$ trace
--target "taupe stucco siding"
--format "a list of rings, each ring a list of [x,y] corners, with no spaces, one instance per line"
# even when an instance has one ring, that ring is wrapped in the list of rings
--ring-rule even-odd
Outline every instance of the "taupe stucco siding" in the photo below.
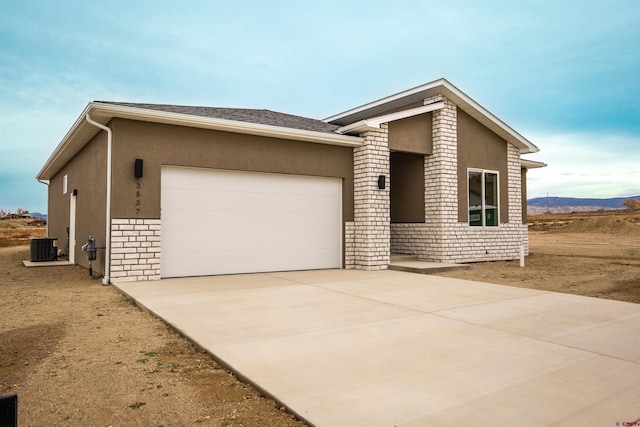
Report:
[[[343,178],[343,221],[353,221],[353,148],[319,144],[177,126],[118,119],[114,119],[113,185],[112,218],[160,218],[160,186],[161,166],[166,165],[277,173]],[[143,159],[143,177],[139,179],[134,178],[134,163],[136,158]]]
[[[58,239],[58,246],[64,253],[68,253],[68,246],[66,228],[69,224],[69,194],[63,194],[63,178],[66,168],[51,179],[48,189],[48,237],[54,237]]]
[[[432,154],[433,149],[432,130],[432,113],[426,113],[399,120],[393,121],[388,124],[388,129],[389,149],[393,151],[398,151],[421,154],[425,155]]]
[[[390,157],[391,161],[390,173],[391,177],[390,188],[391,218],[391,223],[412,223],[425,221],[425,207],[424,156],[416,154],[397,152],[392,152]]]
[[[458,109],[457,120],[457,132],[458,142],[457,147],[458,165],[458,220],[463,223],[468,221],[468,193],[467,172],[468,168],[498,171],[500,183],[500,223],[509,223],[508,206],[507,142],[501,138],[460,109]]]
[[[75,262],[81,266],[88,267],[87,255],[80,249],[90,235],[96,238],[96,245],[103,248],[106,243],[105,238],[106,216],[106,166],[107,140],[105,132],[100,132],[61,170],[51,179],[49,188],[48,215],[49,220],[48,227],[49,236],[58,238],[59,247],[64,253],[68,254],[67,234],[66,230],[70,221],[70,199],[73,190],[77,189],[76,204],[76,229]],[[99,249],[96,260],[92,264],[94,271],[104,274],[104,251]],[[67,174],[67,193],[63,195],[63,178]]]

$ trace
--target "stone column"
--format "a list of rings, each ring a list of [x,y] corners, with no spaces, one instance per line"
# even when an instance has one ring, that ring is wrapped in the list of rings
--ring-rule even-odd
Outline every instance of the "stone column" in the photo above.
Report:
[[[390,261],[390,198],[389,153],[387,131],[387,125],[383,124],[380,129],[366,131],[360,135],[365,139],[364,145],[354,149],[354,223],[353,227],[354,267],[358,269],[370,270],[387,269]],[[384,175],[386,180],[386,189],[378,189],[378,179],[379,175]]]
[[[429,249],[428,260],[439,261],[446,259],[447,245],[446,240],[452,233],[458,222],[457,147],[457,106],[443,96],[437,96],[431,99],[431,102],[444,101],[444,108],[433,112],[432,121],[433,154],[425,157],[425,223],[433,239]]]
[[[526,208],[526,206],[522,206],[522,190],[521,183],[522,179],[521,168],[521,162],[519,150],[513,144],[507,143],[507,165],[508,171],[507,175],[508,189],[508,207],[509,223],[516,224],[522,224],[523,214],[522,209]]]
[[[508,183],[508,197],[509,227],[516,236],[515,238],[517,246],[521,245],[524,246],[525,254],[529,255],[529,249],[528,228],[527,224],[523,224],[524,215],[523,210],[527,209],[526,200],[522,201],[522,186],[521,159],[519,149],[512,144],[507,143]]]

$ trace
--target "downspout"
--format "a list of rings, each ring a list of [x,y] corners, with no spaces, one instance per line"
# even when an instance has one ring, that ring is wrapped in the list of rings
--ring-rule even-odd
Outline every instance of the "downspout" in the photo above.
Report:
[[[49,232],[48,223],[49,225],[48,218],[48,207],[47,209],[47,213],[46,230],[46,237],[49,237]],[[50,183],[44,181],[37,178],[36,178],[38,182],[47,186],[48,188],[50,184]],[[49,198],[49,192],[47,189],[47,201]]]
[[[102,281],[103,285],[108,285],[110,280],[109,273],[110,275],[110,265],[111,221],[111,198],[112,152],[112,131],[110,128],[92,120],[88,112],[85,117],[87,122],[107,132],[107,173],[106,177],[107,181],[106,198],[106,222],[105,233],[106,237],[105,248],[105,273]]]

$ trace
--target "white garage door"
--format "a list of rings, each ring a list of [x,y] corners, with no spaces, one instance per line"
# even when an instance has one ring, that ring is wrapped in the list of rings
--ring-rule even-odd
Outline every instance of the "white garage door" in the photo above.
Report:
[[[331,178],[176,167],[163,167],[161,175],[161,204],[162,238],[161,273],[163,277],[176,277],[278,271],[335,268],[342,267],[342,210],[341,179]]]

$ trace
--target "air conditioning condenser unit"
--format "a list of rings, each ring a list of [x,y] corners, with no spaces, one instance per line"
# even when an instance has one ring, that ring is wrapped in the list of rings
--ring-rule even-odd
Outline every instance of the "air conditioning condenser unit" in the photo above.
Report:
[[[30,259],[32,262],[51,261],[57,261],[57,238],[33,238],[30,242]]]

